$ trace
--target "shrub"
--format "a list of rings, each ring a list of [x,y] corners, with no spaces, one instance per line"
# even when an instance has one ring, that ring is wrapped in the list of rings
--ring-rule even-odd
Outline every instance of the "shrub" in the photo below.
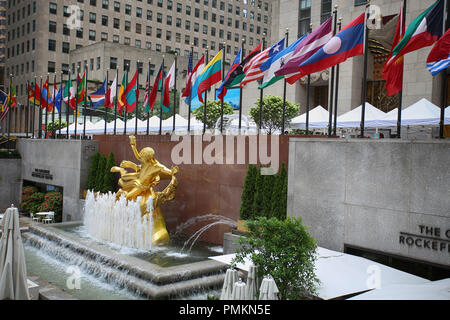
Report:
[[[116,165],[115,163],[114,154],[111,152],[106,163],[104,173],[103,181],[103,185],[101,191],[102,193],[106,193],[110,191],[114,192],[116,188],[116,173],[111,172],[111,168],[115,166]]]
[[[233,267],[238,263],[244,263],[244,258],[249,256],[254,264],[257,268],[257,276],[261,279],[266,275],[271,275],[274,279],[279,290],[280,298],[284,300],[295,300],[304,299],[310,297],[316,293],[316,288],[319,281],[315,275],[314,268],[314,264],[316,257],[315,253],[317,247],[315,241],[302,224],[300,218],[294,218],[290,217],[282,221],[275,218],[268,219],[265,217],[260,217],[255,220],[251,220],[247,222],[249,233],[244,237],[240,237],[238,244],[242,246],[237,250],[236,257],[232,260]]]
[[[254,197],[255,194],[256,182],[258,171],[256,166],[252,164],[249,164],[247,174],[245,179],[242,193],[241,197],[240,216],[241,220],[247,220],[252,216]]]
[[[286,168],[283,162],[279,173],[275,176],[274,181],[275,179],[274,186],[272,195],[271,212],[271,216],[276,218],[280,220],[284,220],[287,215],[287,197],[288,177]]]
[[[94,190],[96,185],[97,170],[100,157],[100,153],[98,152],[96,152],[93,156],[91,160],[90,166],[87,183],[87,189],[90,190]]]
[[[261,169],[262,168],[258,167],[256,176],[255,191],[253,202],[252,212],[251,219],[258,217],[263,215],[263,209],[264,189],[263,191],[264,176],[261,175]]]
[[[44,212],[52,211],[55,212],[55,221],[57,222],[61,222],[62,220],[62,204],[63,198],[61,193],[59,192],[50,192],[45,194],[44,199],[44,200],[39,207],[39,211]]]
[[[100,153],[98,165],[96,172],[96,174],[95,185],[94,190],[100,193],[103,187],[104,175],[106,164],[106,156],[101,154]]]

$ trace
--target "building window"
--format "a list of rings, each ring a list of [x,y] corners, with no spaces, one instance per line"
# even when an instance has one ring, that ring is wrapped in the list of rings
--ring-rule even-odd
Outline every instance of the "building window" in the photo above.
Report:
[[[135,41],[135,45],[137,48],[141,48],[141,40],[136,39]]]
[[[70,51],[70,43],[66,42],[63,42],[62,45],[62,52],[68,54]]]
[[[147,10],[147,20],[151,21],[152,19],[152,11],[151,10]]]
[[[70,30],[66,24],[63,24],[63,35],[71,36],[70,35]]]
[[[151,36],[152,34],[152,27],[150,26],[146,26],[146,34],[147,36]]]
[[[300,8],[299,23],[299,27],[298,34],[301,36],[309,32],[310,25],[311,21],[311,0],[300,0]]]
[[[120,12],[120,2],[115,1],[114,4],[114,11],[116,12]]]
[[[109,17],[105,15],[102,15],[102,26],[106,26],[107,28],[108,24],[108,19]]]
[[[332,11],[332,0],[322,0],[321,7],[321,23],[322,23],[328,19],[331,15]]]
[[[56,51],[56,41],[51,39],[49,39],[48,42],[48,50],[51,51]]]
[[[129,21],[125,21],[125,28],[124,26],[125,30],[126,31],[131,31],[131,22]]]
[[[119,35],[113,35],[113,43],[119,43]]]
[[[89,40],[94,41],[96,40],[96,31],[94,30],[89,30]]]
[[[55,73],[55,62],[51,61],[48,61],[48,73]]]
[[[125,6],[125,14],[130,15],[131,15],[132,8],[131,5],[127,4]]]
[[[109,7],[109,0],[102,0],[102,8],[104,9],[108,9]]]
[[[108,33],[102,32],[101,35],[101,41],[108,41]]]
[[[112,69],[117,69],[117,58],[115,57],[110,57],[110,64],[109,68]]]
[[[91,12],[89,14],[89,21],[90,23],[94,23],[95,25],[96,21],[96,14]]]
[[[70,13],[69,8],[68,6],[64,6],[63,9],[63,16],[66,17],[70,17],[71,15],[71,11]]]
[[[113,22],[113,26],[115,29],[119,29],[120,27],[120,19],[116,18],[114,18]]]
[[[131,41],[132,40],[128,37],[125,37],[124,40],[124,44],[126,45],[130,45]]]
[[[136,10],[136,17],[141,18],[142,18],[142,8],[137,7]]]
[[[359,6],[362,5],[367,4],[367,0],[355,0],[355,6]]]
[[[142,30],[141,32],[142,28],[141,24],[138,24],[137,22],[136,27],[136,32],[137,34],[141,34]]]
[[[52,21],[49,21],[49,32],[54,33],[58,32],[57,31],[57,26],[56,22]]]
[[[55,14],[56,16],[57,12],[57,4],[52,2],[50,2],[49,5],[49,13],[51,14]]]

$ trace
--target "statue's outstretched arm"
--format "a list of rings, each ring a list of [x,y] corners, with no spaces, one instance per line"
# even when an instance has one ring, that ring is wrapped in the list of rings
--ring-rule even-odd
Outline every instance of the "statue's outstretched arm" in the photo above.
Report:
[[[136,140],[135,136],[131,136],[129,137],[130,141],[130,145],[135,156],[137,160],[141,161],[142,163],[142,160],[138,151],[136,147]]]
[[[122,161],[120,165],[121,168],[128,168],[134,170],[136,172],[140,171],[141,166],[134,163],[130,161],[125,161],[127,160],[123,161]]]

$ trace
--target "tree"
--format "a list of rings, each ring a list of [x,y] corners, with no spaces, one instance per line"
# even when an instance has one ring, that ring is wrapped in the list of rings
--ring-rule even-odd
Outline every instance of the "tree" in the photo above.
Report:
[[[275,176],[273,175],[264,175],[263,178],[263,196],[262,211],[262,215],[266,217],[270,218],[272,214],[272,196],[274,185],[275,180]]]
[[[111,173],[111,168],[115,166],[114,154],[111,152],[106,163],[104,172],[103,185],[101,192],[103,193],[107,193],[109,191],[114,192],[116,188],[116,173],[112,172]]]
[[[94,191],[101,192],[102,188],[103,188],[104,172],[106,165],[106,156],[102,154],[101,154],[99,158],[99,162],[98,164],[96,178]]]
[[[282,221],[275,218],[260,217],[255,220],[251,220],[247,222],[249,230],[245,237],[241,236],[237,243],[241,246],[237,249],[236,255],[232,262],[232,268],[237,263],[244,263],[244,258],[249,257],[257,268],[257,276],[261,279],[267,275],[271,275],[275,281],[279,290],[280,298],[284,300],[296,300],[310,298],[316,293],[317,285],[319,281],[316,277],[314,272],[316,256],[315,254],[317,246],[315,241],[302,224],[301,218],[296,218],[290,217]]]
[[[61,121],[61,127],[59,124],[59,119],[58,121],[50,122],[47,125],[47,132],[54,136],[57,134],[59,134],[59,130],[60,128],[62,129],[67,127],[67,123],[65,121]]]
[[[209,129],[215,129],[217,121],[221,115],[221,102],[217,100],[215,101],[208,101],[206,105],[206,110],[207,114],[206,119],[206,127]],[[198,121],[204,122],[204,105],[203,105],[191,112]],[[234,114],[234,109],[226,102],[224,102],[224,106],[223,111],[224,115],[230,115]]]
[[[91,161],[90,166],[87,183],[87,189],[90,190],[94,190],[96,185],[97,170],[99,162],[100,157],[100,153],[98,152],[96,152],[93,156]]]
[[[288,177],[286,168],[284,162],[283,162],[279,173],[274,177],[275,181],[272,196],[272,201],[271,216],[276,218],[280,220],[284,220],[287,215],[287,191]]]
[[[258,167],[256,177],[255,191],[253,203],[251,219],[254,219],[262,215],[264,210],[263,205],[264,196],[263,189],[264,177],[261,173],[261,169],[262,168]]]
[[[253,208],[253,204],[255,192],[256,182],[258,172],[256,166],[250,163],[248,166],[247,174],[245,179],[242,193],[241,198],[240,217],[242,220],[246,220],[250,218],[252,214]]]
[[[254,122],[260,127],[267,130],[268,134],[272,134],[276,131],[282,129],[283,100],[281,97],[269,95],[265,95],[263,99],[262,118],[262,126],[260,126],[260,109],[259,105],[260,99],[255,102],[254,107],[251,108],[249,113]],[[298,115],[299,111],[299,105],[297,104],[286,101],[285,128],[287,128],[293,118]]]

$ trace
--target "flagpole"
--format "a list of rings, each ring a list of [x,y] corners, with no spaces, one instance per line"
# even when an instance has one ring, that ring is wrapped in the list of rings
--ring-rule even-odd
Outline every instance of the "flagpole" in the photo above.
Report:
[[[205,90],[204,108],[203,123],[203,136],[206,132],[206,128],[207,114],[207,90]],[[206,57],[205,66],[207,66],[209,62],[209,53],[208,46],[206,46]]]
[[[240,96],[239,115],[239,135],[241,134],[242,120],[243,101],[243,88],[240,88]],[[243,60],[245,55],[244,50],[244,46],[246,42],[246,40],[242,39],[241,50],[241,57],[240,62],[241,64]]]
[[[263,89],[260,89],[260,93],[259,110],[259,123],[258,134],[261,134],[262,125],[263,117]],[[262,43],[263,41],[263,43],[261,52],[265,50],[265,39],[266,33],[263,33]],[[260,84],[262,84],[262,80],[259,80]]]
[[[32,138],[35,138],[35,113],[36,101],[35,96],[36,82],[36,76],[34,76],[34,80],[33,97],[33,107],[31,111],[31,129],[32,135],[31,133]]]
[[[116,91],[115,91],[116,93],[114,99],[115,99],[114,104],[114,135],[116,135],[116,131],[117,117],[118,99],[118,70],[116,66]]]
[[[59,138],[61,135],[61,127],[62,117],[63,99],[63,91],[64,93],[63,86],[63,71],[61,71],[61,76],[60,93],[61,91],[60,97],[60,101],[59,118]],[[68,128],[68,123],[67,126]]]
[[[367,75],[368,53],[368,33],[367,22],[369,14],[368,12],[367,12],[370,5],[371,4],[367,4],[366,7],[366,12],[365,17],[366,15],[365,21],[364,28],[364,64],[363,85],[363,98],[361,116],[361,133],[360,138],[364,138],[365,120],[365,108],[366,104],[367,88]]]
[[[123,108],[122,109],[122,110],[124,113],[124,130],[123,135],[126,135],[127,133],[127,109],[125,104]],[[125,94],[126,89],[128,86],[128,78],[129,64],[126,64],[126,74],[125,79],[126,77],[126,83],[123,94],[122,93],[122,97],[124,93]]]
[[[104,118],[105,123],[104,130],[104,135],[107,135],[107,116],[108,112],[104,102],[105,111]],[[106,70],[106,79],[105,96],[105,103],[106,101],[106,95],[107,89],[109,85],[109,70]]]
[[[79,86],[78,81],[79,75],[81,70],[77,68],[76,83],[75,103],[75,116],[74,114],[75,120],[75,129],[74,133],[75,135],[75,139],[77,139],[77,129],[78,111],[78,92]]]
[[[282,123],[282,130],[281,135],[285,135],[285,129],[286,111],[286,99],[287,83],[286,79],[284,79],[283,98],[283,104]],[[290,29],[286,28],[285,39],[285,47],[286,49],[289,45],[289,30]]]
[[[54,99],[56,98],[55,85],[56,87],[56,71],[54,74],[53,94],[52,97],[52,125],[54,129],[55,113],[55,104],[53,100]],[[55,129],[52,135],[53,139],[56,139],[56,131]]]
[[[190,134],[190,130],[191,116],[191,105],[192,99],[191,95],[192,89],[191,92],[189,94],[189,102],[188,109],[189,107],[188,114],[188,134]],[[193,48],[194,44],[192,42],[191,48],[191,52],[192,58],[193,60]]]
[[[223,94],[220,100],[221,104],[221,114],[220,131],[222,135],[223,133],[223,125],[224,107],[224,99]],[[225,75],[225,56],[226,52],[225,47],[225,43],[226,42],[222,43],[223,56],[222,65],[222,83],[223,83]]]
[[[397,138],[401,140],[401,128],[402,114],[403,94],[403,90],[401,90],[399,94],[399,103],[397,121]],[[405,21],[406,13],[406,0],[402,0],[402,8],[401,25],[400,32],[403,36],[404,30]],[[402,88],[403,86],[403,78],[402,80]]]
[[[333,135],[336,136],[337,134],[337,117],[338,111],[337,113],[338,107],[338,103],[339,83],[339,77],[340,71],[340,67],[339,63],[336,67],[336,71],[335,88],[334,112],[333,131]],[[342,17],[339,18],[338,26],[338,30],[339,32],[341,31],[342,23]]]
[[[67,124],[66,139],[69,139],[69,132],[70,120],[69,113],[70,103],[71,87],[71,74],[69,70],[68,83],[65,85],[70,87],[68,87],[68,96],[66,106],[66,120]]]
[[[335,66],[332,66],[331,69],[330,90],[329,109],[328,107],[329,115],[328,134],[328,138],[332,136],[332,125],[333,113],[334,91],[335,71]],[[336,34],[337,26],[337,11],[338,5],[334,5],[333,17],[334,22],[333,33],[333,38]]]
[[[175,52],[175,74],[174,91],[174,98],[173,115],[173,133],[175,133],[176,127],[176,116],[175,118],[176,112],[176,108],[177,102],[176,104],[177,96],[176,82],[177,78],[177,52]]]
[[[45,110],[45,135],[44,139],[47,139],[47,135],[48,129],[47,131],[48,119],[48,103],[49,85],[49,72],[47,76],[47,82],[46,80],[47,86],[46,93]]]
[[[310,90],[311,78],[310,74],[308,74],[307,79],[307,94],[306,113],[306,125],[305,123],[306,135],[310,134],[309,133],[309,120],[310,102]],[[313,25],[312,22],[309,27],[309,32],[311,35]],[[300,34],[298,37],[300,38]]]
[[[137,60],[136,73],[137,71],[137,81],[136,85],[137,89],[135,95],[136,93],[136,100],[135,117],[135,136],[137,136],[138,132],[138,125],[139,103],[138,99],[139,101],[139,60]]]
[[[147,101],[149,98],[149,92],[151,84],[150,79],[150,72],[151,62],[151,58],[149,58],[148,67],[148,75],[147,80],[146,89]],[[151,110],[149,110],[147,116],[147,130],[146,132],[148,136],[149,134],[149,124],[150,114]],[[145,106],[144,106],[145,108],[147,107]],[[148,83],[148,87],[147,85]]]
[[[9,91],[7,100],[8,114],[8,140],[10,139],[11,127],[11,115],[12,113],[10,105],[10,101],[9,101],[11,97],[11,88],[13,85],[12,83],[13,77],[12,73],[10,76],[9,87]],[[8,149],[10,149],[9,145],[11,145],[8,142]]]
[[[28,134],[29,130],[30,117],[29,106],[30,108],[29,99],[29,82],[27,79],[26,83],[27,89],[27,108],[25,114],[26,123],[25,127],[26,131],[26,138],[30,137],[29,136]]]
[[[162,119],[163,115],[162,110],[162,104],[160,101],[160,122],[159,135],[162,135]],[[161,70],[161,81],[164,82],[164,61],[165,55],[163,55],[163,60]],[[163,99],[163,94],[164,86],[162,86],[161,95],[161,99]],[[156,84],[154,85],[158,85],[159,88],[159,84],[154,83]]]
[[[41,139],[42,137],[42,76],[40,76],[40,85],[39,100],[40,104],[39,109],[39,119],[38,126],[39,124],[38,130],[39,130],[38,134],[38,138]]]
[[[447,106],[447,97],[448,75],[447,70],[448,72],[448,68],[446,68],[443,73],[442,78],[442,102],[440,110],[439,138],[444,140],[445,110]],[[443,27],[443,33],[441,34],[444,34],[449,26],[449,20],[447,15],[449,14],[449,3],[447,0],[444,2]]]
[[[83,139],[86,139],[86,121],[87,117],[86,112],[86,108],[88,89],[88,83],[87,85],[88,77],[88,66],[89,65],[85,64],[85,86],[84,91],[85,89],[84,98],[83,117]]]

